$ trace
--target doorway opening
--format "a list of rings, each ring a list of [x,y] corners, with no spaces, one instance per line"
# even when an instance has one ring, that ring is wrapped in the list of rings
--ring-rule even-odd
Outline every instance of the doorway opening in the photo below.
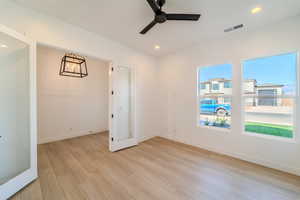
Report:
[[[88,76],[83,78],[70,77],[66,76],[60,76],[59,72],[62,59],[69,50],[59,49],[42,45],[37,45],[37,79],[38,101],[38,140],[39,144],[47,143],[60,140],[98,133],[108,134],[109,126],[108,114],[109,110],[109,78],[108,74],[110,65],[108,61],[88,56],[82,55],[85,58],[88,70]]]
[[[42,45],[37,45],[37,73],[38,107],[38,140],[40,144],[92,134],[102,133],[107,135],[109,150],[115,151],[132,146],[137,145],[137,138],[135,130],[135,73],[134,68],[116,65],[111,62],[97,58],[80,54],[79,55],[84,56],[87,65],[88,73],[88,77],[78,78],[59,75],[59,66],[64,55],[70,51],[63,49],[59,49]]]

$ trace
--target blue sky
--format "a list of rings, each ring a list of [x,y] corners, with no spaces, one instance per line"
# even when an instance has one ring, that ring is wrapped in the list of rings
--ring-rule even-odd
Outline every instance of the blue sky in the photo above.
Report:
[[[201,67],[199,71],[200,82],[203,82],[213,78],[225,78],[231,80],[232,78],[232,65],[228,64],[224,64],[222,65],[216,65],[208,67]]]
[[[297,54],[293,53],[294,54],[286,54],[282,55],[263,58],[251,60],[244,62],[243,75],[245,79],[257,79],[258,84],[262,84],[267,83],[276,84],[293,85],[296,81],[296,70],[297,58]]]
[[[296,74],[297,54],[294,53],[290,54],[285,54],[277,56],[274,56],[256,59],[245,61],[243,64],[243,75],[244,79],[256,79],[259,85],[260,84],[268,83],[273,84],[281,84],[291,86],[293,86],[296,81]],[[209,67],[201,67],[199,71],[200,75],[200,82],[206,81],[213,78],[222,78],[231,79],[232,66],[229,64],[225,64],[223,65],[217,65]]]

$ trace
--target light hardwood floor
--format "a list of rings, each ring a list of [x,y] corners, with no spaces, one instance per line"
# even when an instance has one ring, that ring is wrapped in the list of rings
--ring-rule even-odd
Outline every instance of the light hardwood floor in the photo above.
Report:
[[[260,166],[203,150],[157,137],[142,143],[138,146],[114,153],[108,152],[108,133],[101,133],[47,144],[39,145],[38,157],[39,179],[14,196],[12,200],[125,200],[129,199],[140,200],[177,200],[181,199],[206,200],[300,200],[300,177],[295,176]]]

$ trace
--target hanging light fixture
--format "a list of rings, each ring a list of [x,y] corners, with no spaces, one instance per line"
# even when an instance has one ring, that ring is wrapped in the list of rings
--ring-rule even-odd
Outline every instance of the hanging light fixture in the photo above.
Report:
[[[71,53],[67,53],[62,59],[61,63],[60,72],[59,74],[62,76],[67,76],[81,78],[88,76],[86,61],[84,57]]]

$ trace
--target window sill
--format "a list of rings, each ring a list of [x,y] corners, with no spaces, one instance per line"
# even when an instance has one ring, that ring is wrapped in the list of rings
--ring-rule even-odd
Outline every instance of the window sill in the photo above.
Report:
[[[243,134],[248,136],[255,137],[264,138],[270,140],[275,140],[283,142],[296,144],[297,142],[294,136],[294,138],[286,138],[278,136],[265,135],[251,132],[243,132]]]

